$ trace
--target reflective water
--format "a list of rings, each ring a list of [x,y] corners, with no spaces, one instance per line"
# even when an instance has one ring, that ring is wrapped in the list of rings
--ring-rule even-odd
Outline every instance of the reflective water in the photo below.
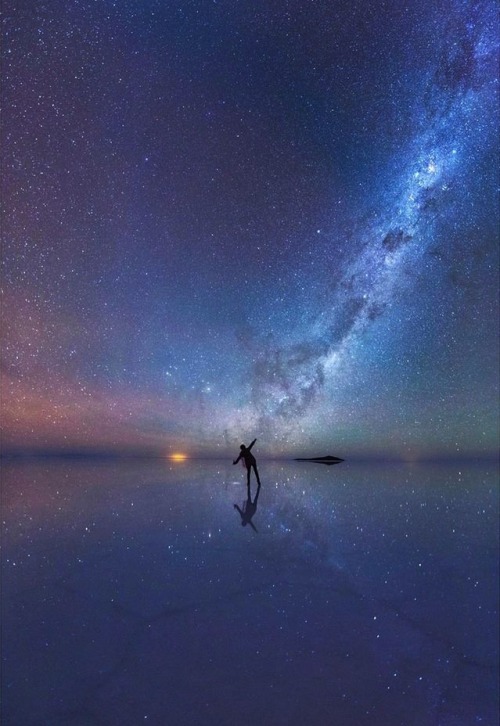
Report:
[[[243,470],[226,462],[202,461],[177,464],[154,462],[91,463],[41,460],[3,465],[3,667],[3,726],[184,725],[279,725],[312,724],[404,726],[498,724],[498,473],[487,467],[340,465],[259,462],[262,486],[250,524],[241,527],[246,493]]]

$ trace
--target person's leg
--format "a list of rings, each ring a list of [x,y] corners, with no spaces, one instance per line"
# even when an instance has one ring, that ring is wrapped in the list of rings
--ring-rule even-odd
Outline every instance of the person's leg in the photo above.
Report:
[[[250,489],[250,479],[251,467],[247,467],[247,487],[249,491]]]
[[[256,465],[253,466],[255,474],[257,481],[259,487],[261,483],[258,472]]]

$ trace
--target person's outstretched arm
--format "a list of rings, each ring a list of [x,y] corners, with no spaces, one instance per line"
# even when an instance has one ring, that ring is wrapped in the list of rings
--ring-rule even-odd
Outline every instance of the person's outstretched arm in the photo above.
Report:
[[[247,448],[247,450],[250,450],[256,441],[258,439],[254,439],[251,443]]]
[[[240,452],[240,454],[236,460],[233,460],[233,465],[237,464],[241,458],[242,454]]]

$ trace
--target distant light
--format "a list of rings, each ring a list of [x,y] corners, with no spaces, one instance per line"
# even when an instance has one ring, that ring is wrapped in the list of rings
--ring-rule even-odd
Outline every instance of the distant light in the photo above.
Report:
[[[171,455],[170,454],[169,459],[172,461],[178,462],[182,462],[186,460],[187,458],[188,457],[184,454],[180,453],[175,453]]]

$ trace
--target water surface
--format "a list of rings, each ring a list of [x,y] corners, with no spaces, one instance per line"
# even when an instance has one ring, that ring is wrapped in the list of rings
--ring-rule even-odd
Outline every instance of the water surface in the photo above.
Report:
[[[244,470],[225,462],[201,461],[178,464],[156,461],[86,462],[40,460],[4,464],[2,477],[3,561],[3,672],[3,726],[248,725],[428,726],[497,725],[498,701],[498,473],[488,466],[370,465],[259,462],[262,486],[251,525],[240,526],[246,491]]]

